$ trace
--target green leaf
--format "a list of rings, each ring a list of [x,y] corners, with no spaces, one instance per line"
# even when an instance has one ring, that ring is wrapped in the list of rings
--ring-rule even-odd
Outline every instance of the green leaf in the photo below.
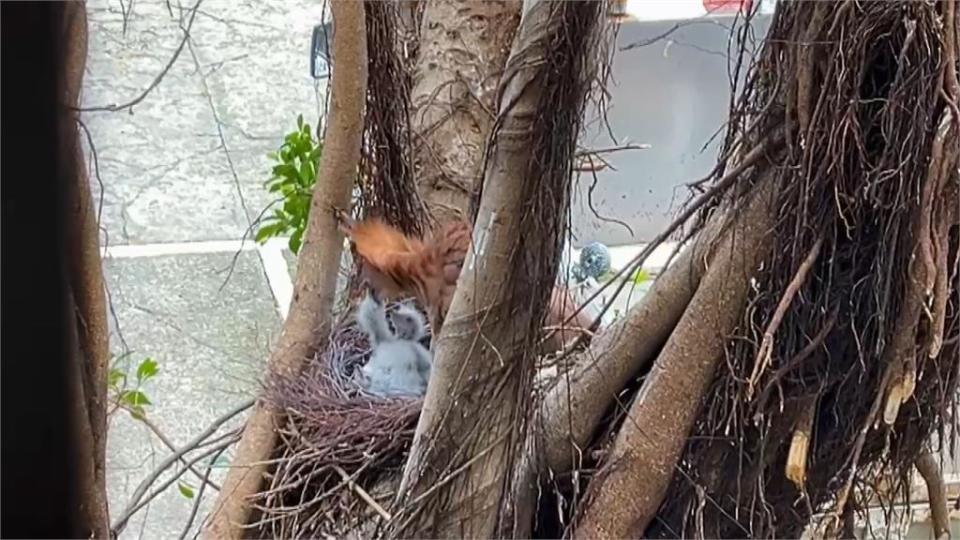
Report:
[[[178,490],[182,496],[188,499],[194,499],[194,489],[189,485],[183,482],[178,482]]]
[[[146,405],[151,405],[151,402],[143,392],[139,390],[133,390],[131,391],[125,391],[120,394],[120,401],[132,407],[136,407]]]
[[[301,162],[298,176],[300,181],[300,185],[309,186],[314,183],[315,179],[313,172],[313,168],[312,163],[308,160],[306,160]]]
[[[285,200],[283,206],[283,210],[285,214],[292,215],[297,215],[297,203],[295,198],[289,198]]]
[[[290,249],[293,254],[298,254],[302,242],[303,228],[298,228],[291,236],[288,244]]]
[[[141,362],[137,371],[137,379],[141,382],[149,379],[157,374],[159,370],[157,362],[151,358],[148,357]]]
[[[109,372],[108,377],[108,385],[111,387],[119,387],[126,379],[126,374],[122,371],[116,368],[112,368]]]
[[[299,174],[299,172],[295,166],[290,163],[284,163],[274,167],[273,172],[274,175],[279,177],[283,180],[290,181],[297,181]]]
[[[306,222],[309,215],[309,210],[310,208],[311,198],[309,194],[307,195],[301,195],[297,200],[297,206],[298,210],[297,214],[301,222]]]
[[[646,282],[651,280],[651,276],[646,270],[641,268],[633,275],[632,279],[633,283],[638,284],[642,284]]]
[[[279,235],[283,228],[283,222],[274,222],[263,226],[259,229],[255,237],[255,241],[261,243],[265,242],[269,238],[274,237]]]
[[[269,192],[280,194],[281,208],[274,210],[272,219],[263,221],[255,236],[255,241],[263,243],[267,238],[290,234],[288,245],[293,253],[298,253],[302,244],[304,232],[310,208],[311,199],[323,146],[322,141],[315,138],[310,124],[304,121],[303,114],[297,116],[296,128],[285,134],[282,143],[275,152],[267,155],[275,162],[271,169],[272,178],[263,184]]]

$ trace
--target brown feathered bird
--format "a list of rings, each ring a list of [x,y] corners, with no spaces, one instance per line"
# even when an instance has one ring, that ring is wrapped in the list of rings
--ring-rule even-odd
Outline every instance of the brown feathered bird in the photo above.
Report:
[[[361,265],[361,275],[378,294],[393,298],[409,295],[416,297],[427,310],[433,333],[438,334],[451,303],[462,267],[471,244],[471,227],[467,222],[457,220],[445,223],[425,239],[412,238],[375,217],[359,222],[341,216],[341,228],[351,241],[354,253]],[[567,321],[578,307],[567,290],[557,287],[552,293],[545,323],[548,328],[564,327],[563,331],[552,332],[552,337],[543,345],[546,351],[558,350],[593,322],[583,311]]]

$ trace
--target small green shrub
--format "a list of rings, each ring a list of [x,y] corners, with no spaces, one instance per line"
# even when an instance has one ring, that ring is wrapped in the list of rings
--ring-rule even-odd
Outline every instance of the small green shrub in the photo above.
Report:
[[[633,283],[637,285],[641,285],[648,282],[652,280],[652,276],[650,274],[646,269],[640,268],[633,275],[630,279]]]
[[[263,244],[269,238],[289,235],[289,248],[295,255],[299,252],[307,222],[311,199],[322,149],[322,143],[315,138],[308,123],[305,123],[301,114],[297,119],[297,129],[287,134],[278,151],[268,154],[269,158],[277,163],[272,169],[272,177],[264,183],[269,192],[280,194],[282,207],[263,219],[255,237],[256,242]]]
[[[142,387],[144,383],[156,375],[160,371],[157,362],[149,357],[142,360],[137,366],[135,377],[130,377],[128,371],[118,366],[127,355],[122,355],[113,359],[108,374],[108,390],[113,406],[110,412],[119,409],[127,410],[136,419],[143,419],[147,415],[144,407],[152,404]]]

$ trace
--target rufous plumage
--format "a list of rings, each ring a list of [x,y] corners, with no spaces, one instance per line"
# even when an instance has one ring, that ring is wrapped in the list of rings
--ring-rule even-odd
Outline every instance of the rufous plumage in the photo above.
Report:
[[[379,219],[369,218],[359,222],[341,216],[341,229],[348,237],[361,266],[361,275],[379,294],[394,298],[412,294],[427,309],[433,333],[438,334],[455,293],[458,279],[471,244],[471,226],[463,221],[451,221],[444,224],[423,240],[410,237]],[[577,307],[567,290],[557,286],[552,293],[545,322],[548,328],[564,327],[562,331],[552,332],[553,336],[545,345],[545,350],[557,350],[591,324],[592,320],[583,312],[573,315]]]

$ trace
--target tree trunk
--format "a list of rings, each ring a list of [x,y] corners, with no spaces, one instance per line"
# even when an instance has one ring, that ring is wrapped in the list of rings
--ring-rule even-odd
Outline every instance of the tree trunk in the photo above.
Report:
[[[674,468],[701,405],[702,397],[712,381],[716,365],[722,360],[726,343],[740,319],[750,282],[760,262],[760,249],[772,223],[771,198],[772,190],[768,181],[758,192],[747,209],[734,220],[732,234],[726,235],[683,315],[676,325],[634,401],[606,459],[612,466],[600,472],[591,483],[582,521],[576,530],[575,538],[608,538],[641,537],[656,514],[674,472]]]
[[[71,437],[76,458],[73,470],[81,506],[76,509],[75,533],[82,536],[107,537],[110,531],[107,506],[105,460],[107,429],[106,412],[107,374],[109,367],[109,334],[106,312],[106,300],[99,249],[99,227],[84,163],[77,112],[72,108],[78,107],[87,50],[87,22],[84,4],[69,3],[63,5],[61,26],[64,64],[60,82],[62,105],[60,112],[60,162],[66,164],[63,183],[66,188],[66,230],[68,294],[73,306],[70,327],[74,329],[68,341],[72,354],[69,400],[73,417]]]
[[[419,190],[432,216],[440,221],[467,215],[472,195],[481,176],[486,144],[494,121],[495,94],[519,19],[521,0],[426,0],[420,32],[419,54],[414,71],[412,98],[414,111],[410,128],[413,135],[415,167]]]
[[[331,80],[330,115],[304,242],[301,249],[292,304],[277,344],[268,362],[268,376],[298,373],[306,360],[325,344],[331,329],[331,317],[344,238],[338,228],[332,209],[348,210],[360,155],[367,79],[367,58],[363,2],[352,0],[333,0],[332,13],[337,30],[334,34],[332,47],[333,69]],[[259,490],[266,467],[263,462],[271,457],[274,448],[280,412],[260,401],[248,420],[231,469],[225,481],[205,531],[207,538],[239,538],[250,514],[248,498]]]
[[[445,537],[485,538],[493,536],[509,508],[511,470],[525,440],[536,354],[535,346],[557,270],[569,197],[572,160],[588,83],[579,80],[593,59],[601,2],[540,2],[524,19],[508,60],[474,237],[474,249],[469,253],[443,331],[435,342],[434,368],[398,497],[401,510],[387,535],[391,537]],[[531,62],[557,51],[556,62]],[[555,94],[545,93],[544,88],[560,88]],[[563,96],[564,103],[552,101]]]

